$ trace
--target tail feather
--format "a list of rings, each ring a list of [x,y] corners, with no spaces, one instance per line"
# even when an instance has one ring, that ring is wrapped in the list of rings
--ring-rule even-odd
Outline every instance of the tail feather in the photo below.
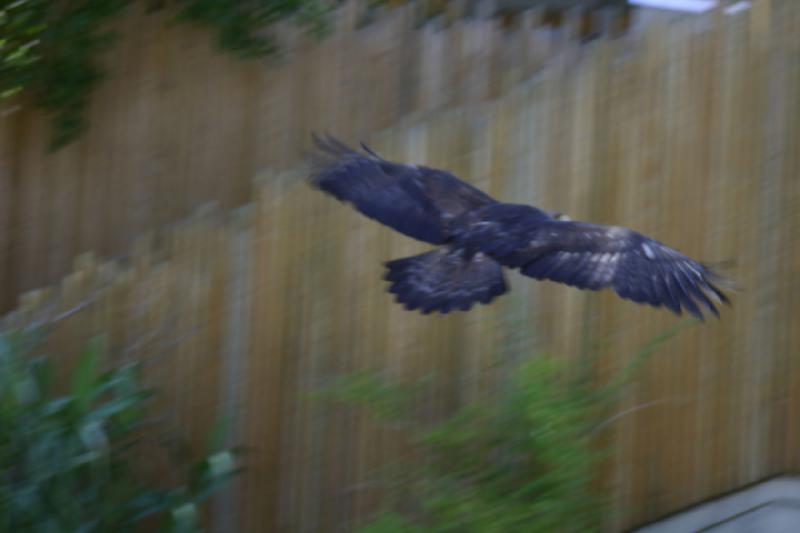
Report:
[[[419,309],[425,314],[438,311],[445,314],[452,310],[468,310],[477,302],[486,304],[507,291],[507,287],[501,265],[487,256],[479,253],[467,259],[462,250],[443,247],[432,251],[410,257],[389,261],[386,265],[388,269],[384,279],[390,282],[389,292],[396,295],[396,301],[410,310]]]

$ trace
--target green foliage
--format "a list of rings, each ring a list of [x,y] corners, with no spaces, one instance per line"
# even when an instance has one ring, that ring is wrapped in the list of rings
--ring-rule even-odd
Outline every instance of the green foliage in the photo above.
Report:
[[[335,387],[321,391],[316,395],[318,399],[330,400],[357,405],[369,406],[370,414],[383,421],[407,423],[411,417],[413,403],[416,397],[423,392],[424,382],[411,386],[386,383],[376,375],[366,372],[351,375]]]
[[[25,74],[32,64],[36,62],[39,57],[38,53],[39,43],[38,35],[42,29],[42,25],[39,21],[41,17],[41,6],[28,1],[14,2],[3,0],[0,9],[0,98],[7,98],[19,92],[26,83]]]
[[[400,532],[407,533],[422,533],[426,530],[421,526],[414,524],[400,515],[392,512],[385,512],[378,517],[375,521],[360,529],[359,533],[396,533]]]
[[[56,149],[76,139],[86,126],[85,114],[91,94],[105,74],[98,63],[100,55],[112,46],[117,35],[109,29],[109,22],[124,12],[126,7],[138,1],[153,6],[152,0],[0,0],[0,100],[25,91],[33,104],[51,115],[53,130],[50,146]],[[200,24],[215,31],[221,48],[244,58],[259,57],[276,53],[278,48],[273,38],[263,31],[272,24],[287,18],[318,33],[325,28],[329,6],[325,0],[171,0],[157,3],[177,10],[177,20]]]
[[[592,428],[608,408],[608,403],[600,402],[587,379],[557,360],[541,357],[522,364],[514,373],[515,378],[502,395],[466,406],[443,422],[430,427],[422,423],[406,424],[412,419],[410,393],[395,386],[384,386],[379,379],[361,376],[347,380],[331,392],[331,396],[343,401],[377,409],[381,417],[402,421],[408,427],[422,459],[401,465],[394,487],[400,504],[362,530],[371,533],[404,531],[504,533],[509,532],[592,531],[598,528],[604,507],[603,501],[591,490],[600,454],[591,444]]]
[[[375,375],[359,374],[348,378],[319,395],[326,399],[364,407],[381,421],[388,421],[407,432],[417,453],[390,469],[390,495],[393,502],[360,532],[365,533],[433,532],[484,533],[588,532],[601,530],[608,501],[596,492],[595,477],[606,450],[599,449],[595,437],[600,430],[619,418],[625,412],[611,416],[635,374],[666,342],[697,321],[690,319],[675,324],[646,343],[621,371],[600,386],[592,376],[593,357],[577,365],[543,355],[515,366],[508,372],[513,378],[491,396],[461,408],[444,421],[433,424],[423,422],[418,409],[426,406],[424,394],[432,384],[430,380],[408,386],[387,383]]]
[[[139,366],[131,365],[102,371],[103,347],[100,341],[91,342],[71,375],[69,390],[62,394],[57,393],[53,378],[55,371],[53,358],[32,356],[37,340],[26,332],[0,333],[0,531],[134,532],[144,530],[145,520],[150,525],[159,524],[159,531],[199,531],[199,505],[237,471],[233,451],[214,448],[205,459],[190,467],[185,484],[166,490],[153,488],[139,479],[132,467],[131,458],[146,431],[145,413],[151,393],[139,384]]]
[[[29,91],[32,102],[50,115],[53,123],[52,147],[59,147],[74,139],[85,126],[84,116],[91,92],[102,77],[102,72],[97,63],[97,56],[113,43],[113,33],[105,29],[106,22],[128,5],[128,0],[0,0],[0,40],[3,54],[0,69],[0,93],[7,97],[25,89]]]
[[[244,58],[252,58],[275,54],[278,49],[277,44],[269,33],[264,33],[264,29],[281,20],[290,19],[303,26],[307,27],[319,35],[326,29],[327,16],[332,4],[323,0],[258,0],[254,1],[232,0],[172,0],[179,8],[178,20],[196,23],[213,29],[217,34],[218,43],[221,48]]]

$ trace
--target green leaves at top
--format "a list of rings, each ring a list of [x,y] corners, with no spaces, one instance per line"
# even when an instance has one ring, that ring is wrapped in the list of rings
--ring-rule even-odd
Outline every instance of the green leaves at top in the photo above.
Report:
[[[112,20],[129,12],[126,7],[136,4],[158,5],[175,13],[173,20],[198,24],[214,31],[221,49],[243,58],[264,57],[278,52],[277,43],[265,29],[276,22],[287,18],[319,35],[325,29],[331,4],[323,0],[167,0],[155,3],[150,0],[0,0],[0,102],[27,92],[29,101],[48,115],[52,123],[51,149],[56,150],[76,140],[87,126],[86,113],[92,93],[106,75],[99,60],[116,42],[117,34],[112,28]]]

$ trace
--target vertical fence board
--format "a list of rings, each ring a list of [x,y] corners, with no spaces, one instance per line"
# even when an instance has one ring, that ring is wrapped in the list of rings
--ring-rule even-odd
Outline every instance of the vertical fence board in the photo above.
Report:
[[[606,292],[591,294],[509,273],[510,293],[465,315],[423,316],[402,310],[385,291],[383,262],[430,249],[370,221],[304,185],[302,169],[280,174],[276,169],[293,165],[308,130],[323,123],[349,139],[369,137],[378,151],[392,159],[447,168],[500,199],[564,211],[573,218],[630,226],[719,267],[744,287],[718,321],[689,326],[642,364],[597,442],[613,451],[598,475],[598,484],[614,496],[609,530],[626,528],[770,475],[798,468],[800,378],[797,357],[800,286],[800,158],[798,151],[800,4],[767,1],[750,12],[727,16],[721,10],[683,23],[656,23],[641,34],[581,48],[567,40],[551,43],[555,58],[539,57],[540,35],[512,35],[524,51],[501,51],[505,31],[480,19],[410,32],[413,11],[403,8],[367,29],[354,29],[353,12],[339,14],[339,30],[320,48],[297,40],[293,59],[267,72],[210,55],[210,45],[189,29],[176,37],[152,28],[117,51],[124,77],[143,77],[135,88],[113,81],[90,110],[94,122],[109,116],[126,121],[93,126],[84,140],[58,156],[40,157],[47,128],[40,116],[20,115],[21,142],[8,144],[12,131],[0,125],[0,192],[8,190],[7,167],[18,167],[18,226],[8,220],[8,198],[0,196],[0,252],[15,251],[12,273],[0,265],[0,278],[18,276],[22,287],[61,277],[79,251],[94,248],[100,258],[139,234],[186,215],[201,195],[218,197],[224,210],[246,199],[243,185],[258,165],[271,164],[253,190],[250,206],[231,216],[210,209],[137,240],[126,262],[105,262],[83,255],[57,288],[24,296],[16,320],[30,319],[47,310],[50,294],[61,311],[96,296],[87,309],[63,322],[50,343],[71,362],[89,337],[104,332],[118,360],[150,359],[144,375],[163,390],[156,401],[195,455],[201,451],[213,420],[234,413],[232,440],[250,447],[246,471],[231,494],[218,500],[211,517],[219,530],[264,531],[349,530],[365,523],[387,498],[377,471],[410,449],[399,432],[379,425],[362,414],[317,399],[311,394],[353,372],[367,370],[406,384],[430,375],[436,389],[417,406],[428,421],[438,421],[465,403],[503,390],[510,363],[548,352],[589,365],[599,383],[607,381],[632,362],[645,342],[680,323],[666,312],[633,305]],[[163,458],[146,465],[148,471],[169,470]],[[221,79],[203,80],[206,68],[221,72]],[[235,190],[220,182],[220,174],[234,176]],[[214,99],[205,116],[188,116]],[[164,196],[143,215],[138,207]],[[143,23],[134,19],[124,31],[135,31]],[[498,74],[494,60],[510,66]],[[228,113],[230,101],[245,103]],[[95,184],[91,175],[111,176]]]

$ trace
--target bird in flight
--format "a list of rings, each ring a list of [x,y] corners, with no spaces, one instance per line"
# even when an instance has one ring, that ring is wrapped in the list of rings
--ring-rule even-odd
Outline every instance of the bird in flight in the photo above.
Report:
[[[730,302],[720,288],[728,283],[708,267],[657,241],[627,228],[566,220],[558,214],[549,213],[532,206],[500,202],[445,170],[387,161],[362,143],[362,153],[329,136],[321,137],[314,135],[313,140],[318,150],[312,156],[311,184],[342,201],[350,204],[363,214],[405,235],[438,247],[428,252],[387,262],[385,279],[390,282],[389,291],[408,309],[420,309],[423,313],[468,310],[477,302],[486,304],[508,291],[503,268],[517,269],[526,277],[563,283],[581,289],[597,290],[610,287],[622,298],[656,307],[664,306],[679,315],[685,310],[702,320],[704,311],[719,315],[716,304]]]

